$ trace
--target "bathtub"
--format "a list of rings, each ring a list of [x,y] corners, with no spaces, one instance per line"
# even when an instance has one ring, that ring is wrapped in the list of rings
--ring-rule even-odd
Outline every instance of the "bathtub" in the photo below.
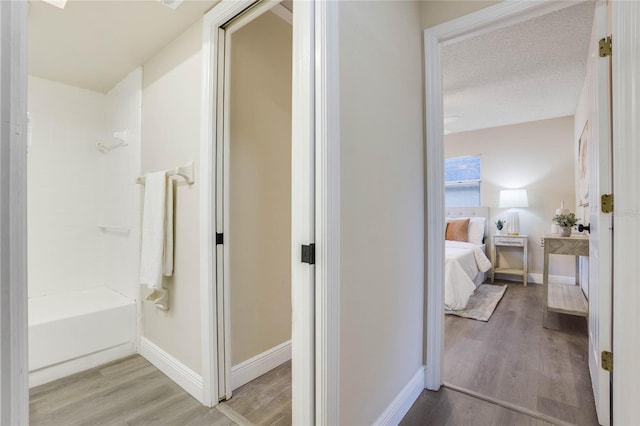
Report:
[[[89,289],[29,298],[28,304],[29,328],[29,378],[30,388],[135,353],[136,322],[136,302],[106,287],[96,287]]]

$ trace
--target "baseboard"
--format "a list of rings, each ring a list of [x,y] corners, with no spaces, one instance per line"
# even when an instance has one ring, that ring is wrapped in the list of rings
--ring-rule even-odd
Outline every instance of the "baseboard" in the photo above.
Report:
[[[249,359],[237,365],[232,367],[231,375],[232,389],[234,390],[260,376],[291,359],[291,339]]]
[[[145,337],[140,337],[138,350],[140,355],[146,359],[197,400],[202,403],[203,401],[203,381],[202,377],[193,371]]]
[[[549,282],[552,284],[556,284],[571,285],[575,284],[575,279],[573,276],[569,276],[549,275]],[[508,274],[501,274],[497,273],[494,278],[507,281],[522,282],[522,277],[512,275]],[[528,283],[539,284],[543,284],[542,274],[536,273],[529,273],[527,277],[528,279]]]
[[[44,384],[77,373],[117,360],[136,353],[134,343],[130,342],[83,356],[51,366],[42,368],[29,373],[29,386],[30,388]]]
[[[575,285],[575,277],[571,276],[549,275],[549,283],[552,284]],[[543,284],[543,275],[536,273],[529,273],[528,276],[528,282],[539,284]]]
[[[421,366],[415,374],[381,415],[373,424],[382,426],[391,425],[398,425],[407,413],[416,400],[420,395],[424,389],[425,377],[425,367]]]

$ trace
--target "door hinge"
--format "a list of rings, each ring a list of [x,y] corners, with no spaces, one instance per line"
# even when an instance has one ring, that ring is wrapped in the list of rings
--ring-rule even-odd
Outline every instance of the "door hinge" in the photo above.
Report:
[[[303,263],[307,263],[312,265],[315,264],[315,245],[313,242],[312,244],[306,245],[302,245],[302,260],[301,260]]]
[[[612,213],[614,210],[613,201],[614,203],[613,194],[602,194],[601,197],[601,209],[602,213]]]
[[[216,245],[220,245],[224,243],[224,240],[223,233],[216,233]]]
[[[612,40],[611,36],[609,36],[600,40],[599,41],[599,55],[600,57],[604,57],[611,56],[612,54]]]
[[[602,351],[601,356],[601,367],[605,370],[609,372],[613,372],[613,356],[612,352],[606,351]]]

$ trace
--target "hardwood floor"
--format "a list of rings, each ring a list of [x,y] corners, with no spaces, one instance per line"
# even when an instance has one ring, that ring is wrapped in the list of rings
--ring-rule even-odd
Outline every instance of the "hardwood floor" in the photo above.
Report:
[[[524,287],[520,284],[503,282],[498,284],[508,284],[508,290],[488,323],[451,316],[445,317],[445,349],[444,382],[573,424],[582,425],[598,425],[588,367],[588,344],[587,323],[585,318],[559,314],[549,314],[549,330],[542,327],[542,303],[543,288],[539,285]]]
[[[596,416],[588,369],[586,319],[557,314],[549,315],[549,329],[542,328],[542,286],[510,284],[489,323],[451,316],[445,318],[445,383],[507,403],[504,407],[445,387],[439,392],[424,391],[402,421],[401,425],[535,425],[558,424],[597,425]],[[31,425],[214,425],[221,426],[241,424],[291,425],[291,362],[286,363],[236,390],[232,398],[211,409],[204,407],[139,355],[122,360],[31,389]],[[526,412],[540,413],[537,418]],[[520,407],[525,410],[515,409],[507,404]]]
[[[504,426],[510,425],[527,426],[539,426],[552,424],[502,407],[443,387],[438,393],[424,390],[400,424],[402,426],[436,425],[441,426],[451,425]]]
[[[30,425],[41,425],[213,425],[218,426],[255,424],[291,425],[291,366],[288,362],[236,390],[232,398],[210,409],[203,406],[143,358],[137,355],[113,363],[55,381],[30,390]]]

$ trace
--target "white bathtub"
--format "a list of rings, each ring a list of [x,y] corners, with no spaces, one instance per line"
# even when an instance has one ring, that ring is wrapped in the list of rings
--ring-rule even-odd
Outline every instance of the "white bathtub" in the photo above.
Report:
[[[135,302],[106,287],[97,287],[84,290],[29,298],[29,358],[30,386],[35,386],[135,353],[136,321],[136,306]]]

